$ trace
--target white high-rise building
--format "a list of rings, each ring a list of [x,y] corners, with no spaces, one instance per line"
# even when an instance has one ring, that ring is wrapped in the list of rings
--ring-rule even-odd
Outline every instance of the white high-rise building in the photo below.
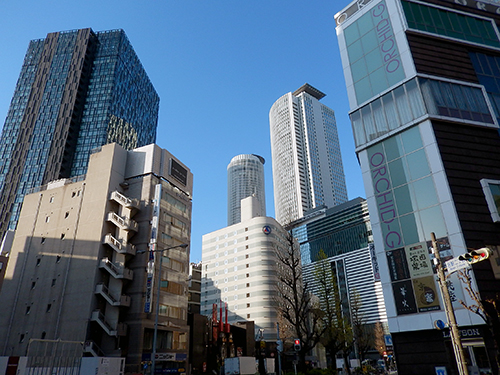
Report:
[[[252,208],[255,197],[251,196],[244,199],[242,203],[242,220],[238,223],[207,234],[203,236],[202,255],[201,314],[211,316],[213,304],[227,303],[229,313],[227,321],[231,324],[241,321],[254,321],[256,331],[263,330],[263,340],[276,340],[276,328],[277,314],[275,297],[278,278],[276,267],[278,262],[277,251],[286,251],[287,233],[273,218],[261,216],[251,216]]]
[[[244,154],[233,157],[227,168],[228,184],[228,226],[238,223],[242,220],[241,215],[241,200],[249,196],[255,196],[257,199],[257,204],[255,216],[266,216],[265,197],[264,168],[265,161],[263,157],[253,154]]]
[[[285,94],[274,103],[269,113],[270,125],[274,190],[275,213],[276,219],[280,224],[285,225],[304,216],[305,211],[321,206],[331,207],[347,201],[347,193],[335,118],[333,110],[318,101],[326,95],[308,84],[304,85],[294,92]]]

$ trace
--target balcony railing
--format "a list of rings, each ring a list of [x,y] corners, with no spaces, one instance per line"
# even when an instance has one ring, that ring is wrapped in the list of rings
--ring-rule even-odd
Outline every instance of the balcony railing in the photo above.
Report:
[[[106,285],[102,284],[104,283],[100,283],[96,285],[95,294],[99,294],[104,297],[109,304],[113,306],[126,306],[126,307],[130,306],[130,296],[125,295],[121,295],[119,298],[115,298],[110,292]]]
[[[118,253],[122,254],[126,254],[135,255],[136,253],[136,249],[134,245],[128,243],[124,244],[119,240],[115,238],[109,233],[105,236],[103,243],[106,244],[112,248]]]
[[[138,226],[137,222],[133,220],[128,218],[124,218],[113,212],[112,211],[108,213],[108,217],[107,220],[111,222],[125,230],[131,230],[137,232],[138,230]]]
[[[117,191],[113,191],[111,194],[110,199],[115,201],[121,204],[121,205],[130,209],[139,210],[139,200],[135,199],[129,198],[122,194]]]
[[[122,266],[118,265],[117,265],[112,262],[106,257],[102,259],[101,260],[99,267],[102,268],[106,269],[111,275],[117,279],[125,279],[132,280],[133,278],[133,271]]]

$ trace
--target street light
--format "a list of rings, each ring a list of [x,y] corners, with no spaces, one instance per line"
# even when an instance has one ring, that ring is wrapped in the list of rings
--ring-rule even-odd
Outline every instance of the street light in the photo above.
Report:
[[[153,374],[155,373],[156,359],[156,350],[158,327],[159,304],[161,285],[161,278],[162,266],[163,252],[169,250],[176,248],[184,248],[188,247],[188,244],[183,244],[161,249],[153,249],[148,252],[160,252],[159,272],[156,302],[155,321],[154,325],[153,348],[152,356],[151,360],[152,362],[151,366]]]

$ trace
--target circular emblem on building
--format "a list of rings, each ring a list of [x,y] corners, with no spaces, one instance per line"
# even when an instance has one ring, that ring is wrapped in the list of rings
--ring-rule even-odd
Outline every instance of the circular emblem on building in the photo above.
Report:
[[[267,225],[263,227],[263,229],[262,227],[263,233],[267,235],[271,233],[271,227]]]

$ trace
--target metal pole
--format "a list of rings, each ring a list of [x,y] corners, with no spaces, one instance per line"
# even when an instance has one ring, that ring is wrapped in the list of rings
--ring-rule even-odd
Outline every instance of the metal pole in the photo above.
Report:
[[[468,375],[468,370],[459,334],[455,316],[449,293],[443,268],[434,232],[432,232],[431,237],[433,248],[433,253],[436,259],[436,266],[439,284],[444,303],[445,311],[450,329],[450,335],[455,356],[457,362],[458,370],[460,375]]]
[[[158,326],[159,304],[161,285],[161,276],[162,268],[163,250],[158,251],[160,257],[158,277],[158,285],[157,290],[155,315],[154,332],[153,340],[152,363],[152,373],[155,374],[156,358],[156,350],[157,340]]]
[[[278,375],[281,375],[281,352],[282,351],[278,350]],[[277,339],[278,343],[280,341],[279,324],[280,323],[276,323],[277,327]]]

